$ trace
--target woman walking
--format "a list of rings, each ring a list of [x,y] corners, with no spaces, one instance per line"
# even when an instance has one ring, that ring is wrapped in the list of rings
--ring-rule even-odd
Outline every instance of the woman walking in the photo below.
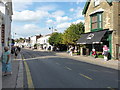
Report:
[[[103,49],[104,61],[107,61],[108,59],[108,52],[109,50],[106,44],[105,46],[104,44]]]
[[[4,47],[4,52],[2,56],[2,70],[3,76],[8,75],[10,74],[11,76],[12,72],[11,61],[10,56],[10,52],[8,47]]]

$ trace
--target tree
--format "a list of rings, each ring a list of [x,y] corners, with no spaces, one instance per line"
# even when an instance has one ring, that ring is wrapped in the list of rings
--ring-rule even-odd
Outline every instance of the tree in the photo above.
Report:
[[[48,41],[52,46],[57,46],[61,44],[62,44],[63,37],[62,33],[61,33],[56,32],[52,34]]]
[[[84,25],[81,21],[80,23],[76,24],[69,25],[71,26],[67,28],[67,31],[66,29],[63,35],[63,43],[69,45],[75,45],[77,40],[79,39],[81,34],[84,33]]]

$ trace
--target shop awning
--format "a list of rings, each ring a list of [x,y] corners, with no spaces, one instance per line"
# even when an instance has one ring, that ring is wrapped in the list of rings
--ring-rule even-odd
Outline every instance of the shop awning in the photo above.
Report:
[[[82,34],[81,37],[77,42],[77,44],[90,44],[101,43],[101,41],[105,34],[108,30],[103,30],[101,31],[93,32]]]

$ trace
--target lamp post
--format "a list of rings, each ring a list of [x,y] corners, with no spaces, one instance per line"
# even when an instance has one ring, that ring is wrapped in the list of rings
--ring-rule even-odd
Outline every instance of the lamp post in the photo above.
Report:
[[[52,34],[54,32],[57,32],[57,29],[52,28],[54,27],[49,27],[49,30],[52,30]]]
[[[16,34],[16,33],[13,32],[13,40],[14,38]]]
[[[49,30],[52,30],[52,34],[54,32],[53,29],[53,27],[49,27]]]

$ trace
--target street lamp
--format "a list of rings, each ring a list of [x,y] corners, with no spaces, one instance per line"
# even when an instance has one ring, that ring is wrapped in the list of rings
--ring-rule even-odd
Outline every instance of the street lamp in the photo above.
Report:
[[[52,34],[54,32],[57,32],[57,29],[53,29],[53,27],[49,27],[49,30],[52,30]]]
[[[16,34],[16,33],[13,32],[13,40],[14,38]]]
[[[49,27],[49,30],[52,30],[52,34],[54,32],[53,29],[53,27]]]

